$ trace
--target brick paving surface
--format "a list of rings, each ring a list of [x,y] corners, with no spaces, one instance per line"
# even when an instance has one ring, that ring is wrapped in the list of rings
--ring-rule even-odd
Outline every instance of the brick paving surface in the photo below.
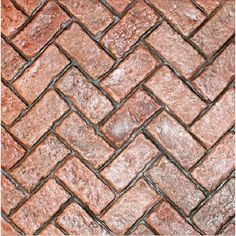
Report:
[[[1,201],[2,205],[1,234],[8,235],[234,235],[234,195],[235,191],[234,182],[235,157],[234,144],[234,79],[235,65],[234,14],[234,0],[31,0],[2,0],[1,122]]]

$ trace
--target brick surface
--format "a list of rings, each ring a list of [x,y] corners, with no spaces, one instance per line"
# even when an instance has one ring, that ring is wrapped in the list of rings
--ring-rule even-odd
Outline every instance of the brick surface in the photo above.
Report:
[[[221,235],[225,235],[230,236],[235,235],[235,225],[231,223],[232,224],[228,224],[228,225],[221,234]]]
[[[54,236],[52,235],[56,236],[60,236],[64,235],[55,225],[51,224],[50,224],[42,231],[41,231],[39,235],[50,236]]]
[[[153,232],[144,225],[142,225],[138,226],[135,230],[136,231],[134,231],[129,235],[154,235]]]
[[[15,229],[10,225],[12,224],[10,224],[2,218],[1,219],[1,235],[6,236],[14,236],[19,235]]]
[[[212,13],[213,10],[215,10],[215,8],[219,6],[222,1],[223,3],[223,0],[195,0],[196,3],[200,5],[200,7],[202,7],[208,14]]]
[[[106,0],[107,3],[118,12],[120,13],[125,10],[128,5],[133,1],[131,0],[118,0],[120,1],[114,0]]]
[[[29,15],[30,14],[38,7],[43,3],[46,1],[44,0],[16,0],[17,4],[25,10],[25,13],[26,11]]]

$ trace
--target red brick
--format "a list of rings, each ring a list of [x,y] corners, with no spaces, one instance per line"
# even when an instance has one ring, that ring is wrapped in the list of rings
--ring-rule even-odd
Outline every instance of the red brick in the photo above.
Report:
[[[55,180],[51,179],[44,184],[42,188],[32,196],[31,196],[27,202],[16,211],[11,218],[19,228],[20,228],[28,235],[32,234],[57,211],[59,210],[61,204],[65,203],[69,199],[69,195],[65,192],[63,188],[56,183]]]
[[[160,235],[199,235],[181,216],[169,203],[164,201],[160,204],[148,218],[147,221]]]
[[[91,171],[90,171],[78,158],[74,157],[67,161],[64,166],[57,171],[56,176],[73,192],[96,214],[100,214],[101,212],[115,197],[111,190],[102,181],[97,178],[95,174]]]
[[[233,35],[234,31],[234,1],[227,1],[223,6],[217,13],[217,14],[212,17],[210,21],[209,21],[193,36],[192,41],[208,56],[209,56],[221,47],[226,41],[229,37]]]
[[[87,160],[91,164],[92,164],[94,168],[98,168],[111,156],[113,152],[113,148],[106,143],[103,139],[95,134],[93,129],[86,124],[79,116],[74,113],[73,112],[70,116],[65,119],[62,123],[56,130],[58,134],[62,137],[77,151],[81,154],[83,158]]]
[[[119,198],[111,208],[100,218],[104,221],[114,234],[123,235],[144,213],[146,211],[160,198],[155,192],[145,181],[141,179],[127,192]]]
[[[15,236],[19,235],[13,227],[6,221],[2,218],[1,219],[1,235],[4,236]]]
[[[145,2],[139,0],[115,26],[110,30],[105,35],[102,39],[102,43],[117,57],[120,57],[133,46],[146,31],[156,23],[159,17],[155,14],[154,10],[149,7]]]
[[[215,147],[203,162],[192,171],[192,176],[203,186],[210,191],[212,190],[224,179],[234,170],[235,158],[234,160],[235,153],[234,149],[235,145],[234,140],[234,134],[230,133]],[[210,172],[210,177],[209,175]]]
[[[17,137],[27,146],[32,146],[48,129],[52,126],[53,122],[60,118],[63,114],[68,108],[68,107],[64,101],[60,99],[58,95],[52,90],[50,90],[20,121],[15,124],[11,130],[13,134]]]
[[[194,208],[205,198],[202,192],[196,188],[196,186],[185,176],[182,173],[178,168],[165,157],[162,157],[152,168],[149,172],[149,176],[153,182],[157,185],[160,190],[162,191],[176,204],[189,216],[190,211]]]
[[[85,78],[79,70],[74,67],[71,70],[67,71],[65,75],[56,83],[56,87],[66,95],[84,115],[88,118],[94,123],[97,123],[103,119],[113,108],[111,103],[102,93]]]
[[[154,112],[161,107],[156,103],[154,101],[146,92],[140,90],[130,97],[130,98],[119,110],[115,112],[101,128],[101,129],[111,141],[113,143],[117,146],[121,146],[121,145],[132,133],[135,130],[145,122],[145,120],[149,118]]]
[[[200,100],[198,96],[193,93],[179,78],[175,76],[175,75],[167,66],[163,66],[162,68],[158,70],[154,76],[145,84],[156,96],[172,110],[173,110],[176,115],[186,123],[189,124],[199,115],[200,111],[206,107],[206,104]]]
[[[79,0],[81,1],[73,0],[60,0],[61,3],[68,8],[68,10],[80,20],[91,32],[95,35],[102,31],[110,24],[111,24],[114,18],[110,11],[97,0]]]
[[[234,76],[234,71],[235,55],[234,53],[235,49],[234,44],[230,44],[216,60],[210,65],[209,65],[201,75],[193,81],[193,84],[204,97],[209,100],[214,100],[223,90],[232,79]]]
[[[100,83],[107,93],[114,98],[115,101],[119,102],[132,91],[133,88],[137,85],[151,73],[157,64],[155,59],[148,50],[142,46],[139,47],[122,62],[115,70]]]
[[[59,162],[69,154],[69,150],[54,136],[50,135],[38,146],[27,157],[20,165],[11,172],[13,177],[28,191],[31,191],[38,183],[42,179],[46,177],[58,162]]]
[[[235,110],[234,101],[235,97],[234,96],[234,89],[230,88],[216,104],[202,117],[192,126],[190,130],[209,148],[210,147],[234,124],[234,108]]]
[[[149,230],[146,226],[141,224],[141,225],[138,226],[135,230],[136,231],[134,231],[129,235],[154,235],[154,233]]]
[[[215,8],[218,7],[221,2],[223,2],[223,0],[195,0],[195,2],[201,6],[207,13],[208,14],[212,13]]]
[[[38,7],[44,2],[46,1],[44,0],[16,0],[17,4],[25,10],[25,13],[26,11],[29,15],[30,14]]]
[[[166,1],[160,0],[150,0],[151,4],[152,2],[156,8],[161,11],[163,15],[164,15],[176,26],[177,26],[182,33],[187,36],[202,23],[205,19],[206,18],[202,12],[198,9],[196,7],[191,1],[191,0],[178,1],[170,0],[164,0]]]
[[[178,34],[165,22],[164,22],[153,32],[147,40],[147,42],[153,46],[156,51],[167,60],[168,60],[171,65],[175,67],[186,79],[189,79],[197,69],[205,61],[196,50],[189,44]]]
[[[49,224],[45,229],[41,231],[39,235],[44,236],[62,236],[64,235],[55,225],[51,224]]]
[[[7,87],[2,83],[1,84],[1,119],[6,125],[10,125],[18,116],[26,107],[26,105]]]
[[[158,149],[148,140],[140,133],[131,144],[110,164],[101,172],[101,175],[109,182],[114,186],[117,191],[123,190],[132,180],[146,165],[160,153]]]
[[[100,48],[98,46],[82,29],[78,24],[74,23],[65,31],[59,36],[56,42],[61,45],[66,52],[73,58],[74,58],[83,69],[87,73],[95,79],[102,75],[110,69],[114,63],[113,59],[104,51]],[[68,45],[68,38],[70,39],[70,43]]]
[[[220,235],[232,236],[235,235],[235,225],[232,223],[228,224],[227,226],[224,230]]]
[[[219,192],[218,192],[204,205],[202,207],[193,217],[193,220],[196,225],[203,231],[208,235],[212,235],[216,233],[221,227],[224,224],[234,215],[234,200],[235,202],[234,196],[235,194],[234,179],[231,179],[230,181],[221,188]]]
[[[42,8],[42,9],[30,23],[13,39],[13,41],[17,47],[25,53],[28,57],[32,57],[47,43],[60,28],[62,24],[69,20],[69,17],[62,10],[54,1],[50,1],[47,5]]]
[[[57,75],[69,62],[63,54],[61,54],[59,50],[53,45],[46,49],[40,57],[12,84],[20,94],[30,103],[32,102],[39,96],[52,80],[53,76]]]
[[[125,10],[128,5],[133,1],[131,0],[118,0],[120,1],[114,0],[106,0],[107,3],[114,9],[118,12],[120,13]]]

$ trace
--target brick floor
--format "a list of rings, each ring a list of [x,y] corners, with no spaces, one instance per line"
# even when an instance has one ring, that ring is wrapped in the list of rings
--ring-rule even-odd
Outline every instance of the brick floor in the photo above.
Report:
[[[1,235],[215,235],[234,235],[235,155],[234,146],[235,102],[234,79],[235,75],[234,0],[31,0],[2,0],[2,33],[1,132],[1,200],[2,206]]]

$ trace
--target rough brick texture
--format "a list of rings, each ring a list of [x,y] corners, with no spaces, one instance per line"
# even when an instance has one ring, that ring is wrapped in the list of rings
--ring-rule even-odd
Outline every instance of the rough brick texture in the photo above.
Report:
[[[25,12],[28,12],[26,13],[30,14],[37,8],[45,2],[45,0],[16,0],[17,4],[23,8]]]
[[[141,225],[139,226],[134,230],[136,231],[134,231],[129,235],[154,235],[150,229],[148,229],[145,225]]]
[[[39,235],[50,236],[48,235],[62,236],[64,235],[55,225],[51,224],[49,225],[42,231],[41,231]]]
[[[235,225],[233,223],[229,223],[231,224],[228,224],[226,228],[224,230],[221,235],[225,235],[230,236],[235,235]]]
[[[209,14],[213,11],[215,10],[215,8],[219,6],[221,2],[222,4],[223,0],[195,0],[196,3],[201,7]]]
[[[118,0],[120,1],[114,0],[106,0],[107,3],[118,12],[120,13],[125,10],[128,5],[133,1],[131,0]]]
[[[1,235],[8,236],[15,236],[19,235],[15,229],[13,228],[11,224],[10,224],[2,218],[1,219]]]

